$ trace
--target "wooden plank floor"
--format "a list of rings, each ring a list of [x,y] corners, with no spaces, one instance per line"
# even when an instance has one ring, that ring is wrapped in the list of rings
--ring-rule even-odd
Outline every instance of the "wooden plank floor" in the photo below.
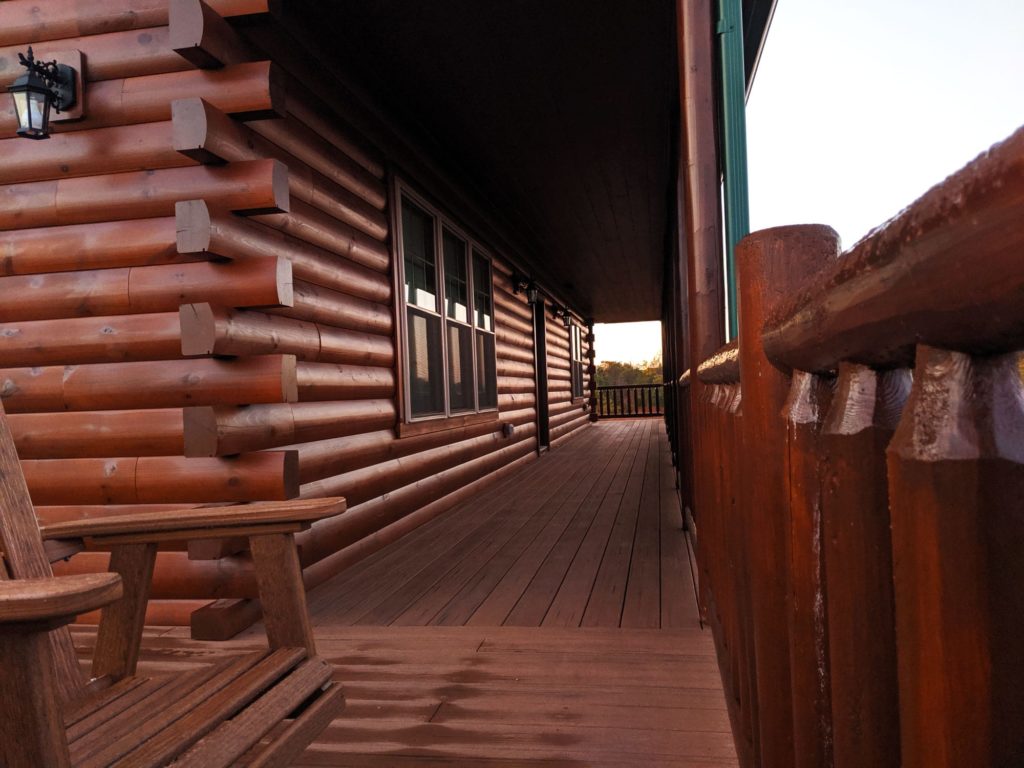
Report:
[[[314,591],[310,596],[319,653],[336,666],[336,678],[346,687],[347,708],[295,764],[302,766],[705,766],[736,766],[736,757],[710,633],[700,630],[663,427],[654,420],[604,421],[567,441],[537,461]],[[227,644],[190,641],[184,628],[147,628],[139,671],[184,669],[264,642],[260,627]],[[73,632],[84,661],[92,651],[96,631],[76,626]]]
[[[700,627],[667,441],[660,419],[601,421],[527,467],[382,550],[311,593],[310,604],[315,624],[322,625],[641,627],[649,628]]]

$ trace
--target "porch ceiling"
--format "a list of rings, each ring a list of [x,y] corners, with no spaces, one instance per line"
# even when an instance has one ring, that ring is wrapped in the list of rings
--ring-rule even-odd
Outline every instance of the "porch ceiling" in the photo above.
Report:
[[[308,16],[321,30],[332,28],[339,64],[411,133],[439,151],[444,165],[479,197],[521,244],[541,274],[581,311],[605,322],[659,319],[671,185],[674,112],[677,101],[674,4],[671,0],[644,2],[561,2],[518,0],[482,4],[477,0],[412,3],[395,0],[347,0],[343,3],[310,3]]]

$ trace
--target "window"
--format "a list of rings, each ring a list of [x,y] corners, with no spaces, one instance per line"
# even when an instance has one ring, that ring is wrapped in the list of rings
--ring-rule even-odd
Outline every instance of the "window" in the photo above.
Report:
[[[400,238],[405,325],[404,332],[407,404],[407,419],[417,419],[458,415],[496,409],[497,401],[493,293],[490,261],[478,246],[457,231],[453,225],[426,205],[412,199],[403,191],[400,195]]]
[[[573,398],[579,398],[583,397],[583,364],[581,330],[579,326],[574,323],[571,327],[570,332],[571,366],[571,386]]]

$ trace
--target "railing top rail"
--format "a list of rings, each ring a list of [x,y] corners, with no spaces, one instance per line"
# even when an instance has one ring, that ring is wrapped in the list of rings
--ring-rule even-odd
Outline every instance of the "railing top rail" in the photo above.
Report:
[[[643,384],[611,385],[600,385],[595,388],[598,390],[610,390],[633,389],[641,389],[646,388],[653,389],[665,387],[665,383],[645,383]]]
[[[699,365],[697,375],[700,381],[707,384],[729,384],[738,382],[740,377],[738,346],[737,341],[733,340],[722,347],[716,353]]]
[[[973,353],[1007,352],[1024,347],[1024,270],[1021,266],[1024,259],[1024,127],[933,188],[891,220],[869,234],[772,312],[764,329],[764,349],[773,363],[785,367],[817,372],[834,369],[842,359],[882,367],[912,364],[915,344],[922,343]]]

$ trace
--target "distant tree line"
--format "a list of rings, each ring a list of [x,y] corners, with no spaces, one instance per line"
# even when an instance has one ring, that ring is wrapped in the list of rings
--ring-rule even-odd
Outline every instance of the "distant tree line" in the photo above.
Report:
[[[653,359],[639,364],[626,363],[614,361],[604,361],[597,366],[596,373],[596,380],[597,386],[608,386],[662,383],[662,362],[660,354]]]

